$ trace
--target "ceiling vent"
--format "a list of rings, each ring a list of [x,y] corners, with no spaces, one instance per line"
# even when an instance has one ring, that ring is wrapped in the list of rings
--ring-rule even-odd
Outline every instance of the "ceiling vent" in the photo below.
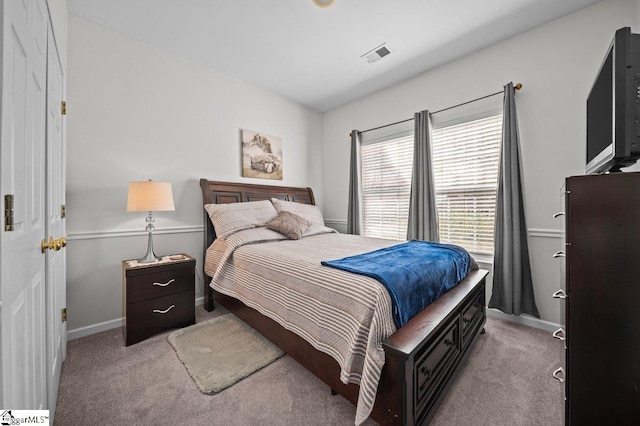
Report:
[[[379,46],[366,53],[360,56],[366,59],[370,63],[376,62],[384,57],[389,55],[392,51],[386,43],[384,43]]]

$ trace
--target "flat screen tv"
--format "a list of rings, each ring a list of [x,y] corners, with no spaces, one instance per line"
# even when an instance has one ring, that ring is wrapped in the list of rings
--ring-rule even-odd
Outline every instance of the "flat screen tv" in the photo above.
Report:
[[[597,174],[620,171],[620,169],[634,164],[640,156],[640,34],[632,34],[629,26],[617,30],[587,99],[587,125],[586,174]]]

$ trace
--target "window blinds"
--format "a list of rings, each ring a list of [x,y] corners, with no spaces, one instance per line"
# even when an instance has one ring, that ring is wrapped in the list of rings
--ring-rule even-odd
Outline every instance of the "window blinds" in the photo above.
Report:
[[[433,131],[433,167],[439,223],[440,241],[459,245],[474,253],[493,254],[493,248],[496,193],[501,134],[502,114],[443,128]]]
[[[433,167],[439,222],[440,241],[459,245],[474,253],[492,254],[497,180],[502,116],[496,115],[434,130],[432,140]],[[412,168],[413,146],[413,135],[363,145],[361,154],[363,235],[382,238],[404,240],[406,235]]]
[[[411,184],[413,149],[413,134],[409,136],[387,140],[362,146],[361,156],[362,180],[362,233],[366,236],[391,239],[406,240],[409,200]]]

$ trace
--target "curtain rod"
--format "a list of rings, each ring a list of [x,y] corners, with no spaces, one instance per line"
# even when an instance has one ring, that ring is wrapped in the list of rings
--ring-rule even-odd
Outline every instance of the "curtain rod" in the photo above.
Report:
[[[432,115],[471,103],[487,98],[500,94],[504,93],[504,90],[497,92],[487,95],[468,101],[433,112]],[[395,125],[414,120],[414,117],[392,123],[380,126],[362,131],[359,133],[365,133],[371,131],[380,129]],[[516,90],[520,90],[523,86],[520,82],[513,86]],[[349,136],[350,137],[352,136],[350,131]]]

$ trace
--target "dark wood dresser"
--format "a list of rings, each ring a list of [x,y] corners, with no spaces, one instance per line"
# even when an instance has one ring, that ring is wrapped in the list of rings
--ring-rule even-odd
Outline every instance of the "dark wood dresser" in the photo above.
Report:
[[[566,362],[564,374],[555,374],[559,380],[565,379],[566,424],[581,425],[637,425],[640,421],[640,173],[615,173],[616,174],[568,177],[565,184],[566,266],[566,295],[564,299],[566,327]]]
[[[131,264],[135,261],[126,260],[122,262],[123,284],[123,296],[124,336],[126,346],[139,342],[166,329],[195,324],[195,259],[188,255],[182,254],[173,256],[178,260],[148,264]]]

